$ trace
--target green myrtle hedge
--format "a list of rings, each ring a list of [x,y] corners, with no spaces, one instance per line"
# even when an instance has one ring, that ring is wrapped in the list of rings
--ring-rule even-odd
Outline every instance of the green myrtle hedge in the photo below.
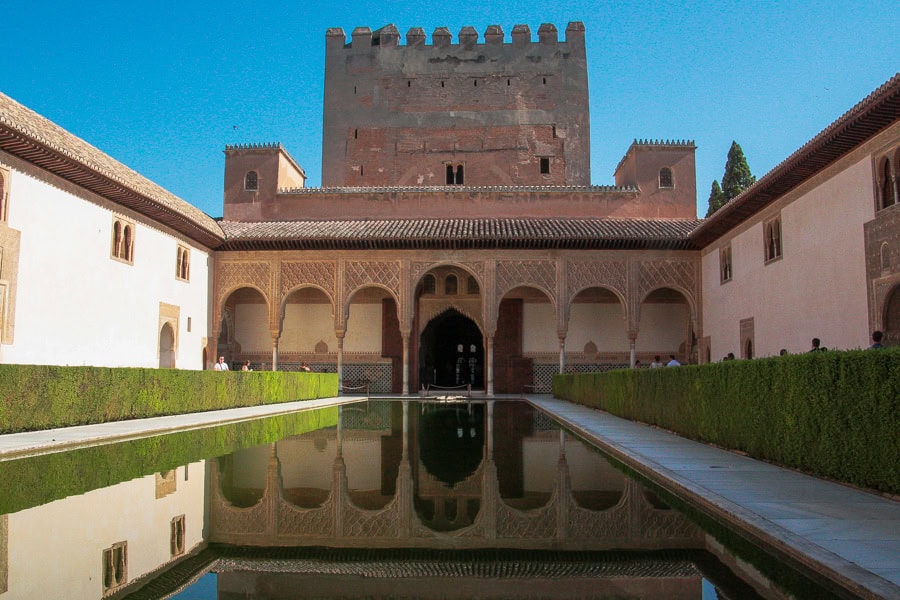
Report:
[[[224,455],[240,449],[278,441],[290,436],[335,426],[338,420],[337,406],[212,427],[207,427],[127,441],[0,462],[0,481],[8,482],[0,496],[0,515],[14,512],[154,473],[170,470],[197,461]]]
[[[157,416],[259,405],[336,396],[338,392],[337,375],[328,373],[195,371],[171,369],[72,367],[40,365],[0,365],[0,433],[7,433]]]
[[[554,375],[553,392],[556,397],[608,411],[618,416],[658,426],[690,438],[743,452],[758,458],[861,486],[895,494],[900,493],[900,349],[834,351],[743,361],[731,361],[707,365],[656,369],[622,370],[600,373]]]

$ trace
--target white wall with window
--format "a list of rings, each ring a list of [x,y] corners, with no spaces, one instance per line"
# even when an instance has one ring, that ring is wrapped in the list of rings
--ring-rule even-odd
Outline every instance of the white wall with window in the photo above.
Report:
[[[0,161],[14,165],[9,176],[8,226],[20,232],[14,313],[7,316],[12,322],[13,335],[0,346],[0,360],[5,363],[150,367],[159,367],[161,303],[178,309],[175,367],[201,370],[208,317],[209,251],[155,222],[13,157],[0,156]],[[114,255],[114,224],[125,223],[134,228],[128,257]],[[190,251],[190,278],[178,277],[178,248]]]

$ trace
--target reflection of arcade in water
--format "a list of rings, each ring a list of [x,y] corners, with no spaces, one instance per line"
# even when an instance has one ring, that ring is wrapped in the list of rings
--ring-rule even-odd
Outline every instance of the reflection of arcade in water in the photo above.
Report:
[[[577,550],[684,548],[704,548],[703,536],[695,526],[616,470],[601,455],[568,435],[523,402],[448,402],[402,401],[343,406],[337,429],[320,430],[218,459],[211,470],[210,541],[245,546],[322,546],[352,548],[414,548],[459,549],[490,548]]]

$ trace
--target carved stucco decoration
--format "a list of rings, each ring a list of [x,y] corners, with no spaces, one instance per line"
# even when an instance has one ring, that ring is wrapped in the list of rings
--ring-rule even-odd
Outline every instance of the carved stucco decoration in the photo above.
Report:
[[[637,294],[637,300],[642,301],[648,293],[656,289],[667,287],[676,289],[685,293],[689,302],[695,307],[695,292],[698,279],[697,275],[698,265],[695,260],[660,260],[656,261],[643,261],[639,264]]]
[[[255,287],[259,289],[268,303],[271,303],[270,283],[271,279],[271,268],[269,262],[224,262],[217,267],[217,294],[220,304],[225,300],[225,295],[241,287]]]
[[[531,286],[540,288],[546,293],[555,306],[557,304],[556,281],[557,275],[556,262],[547,260],[523,260],[509,261],[496,261],[496,298],[501,300],[508,291],[520,286]]]
[[[307,262],[284,261],[281,266],[281,295],[282,301],[290,291],[304,285],[312,285],[323,289],[333,304],[335,297],[337,267],[335,261]]]
[[[459,302],[449,302],[434,306],[430,306],[425,308],[421,311],[419,323],[420,335],[432,320],[449,310],[454,309],[474,322],[483,334],[485,332],[480,311],[480,301],[478,304],[478,312],[472,311],[469,306],[466,306]]]
[[[621,299],[627,298],[627,268],[624,261],[569,261],[567,267],[567,295],[570,300],[582,290],[592,287],[604,287],[617,291]]]
[[[399,290],[400,286],[400,261],[345,261],[344,266],[344,277],[343,281],[344,301],[346,302],[355,291],[362,287],[374,284],[382,286],[391,291],[395,299],[399,300],[400,296]]]
[[[278,534],[301,536],[329,536],[334,535],[334,519],[336,499],[333,492],[321,506],[309,509],[299,507],[283,499],[279,502],[278,509],[279,520],[278,525]]]
[[[554,539],[558,530],[557,508],[558,500],[558,495],[554,492],[551,500],[540,509],[523,511],[511,508],[502,501],[498,503],[496,522],[497,539]]]

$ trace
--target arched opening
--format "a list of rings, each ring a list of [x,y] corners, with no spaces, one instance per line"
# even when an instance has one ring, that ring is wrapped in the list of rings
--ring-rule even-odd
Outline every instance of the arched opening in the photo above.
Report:
[[[346,332],[343,343],[343,384],[347,390],[367,388],[369,392],[384,393],[400,393],[402,385],[402,361],[403,343],[400,331],[397,304],[392,294],[382,287],[371,285],[355,290],[347,305]]]
[[[552,376],[559,371],[558,355],[559,349],[556,309],[549,296],[540,289],[528,286],[518,286],[505,293],[498,308],[497,328],[494,339],[494,392],[499,393],[517,393],[530,392],[536,389],[550,390]]]
[[[419,385],[429,385],[449,388],[471,384],[474,389],[484,389],[484,352],[483,337],[476,323],[470,318],[451,308],[431,320],[421,334],[419,348]]]
[[[174,331],[170,323],[164,323],[159,334],[159,368],[175,368],[175,336]]]
[[[884,334],[882,343],[886,346],[892,346],[900,344],[900,284],[892,289],[885,303],[884,318]]]
[[[594,371],[620,367],[628,363],[630,351],[624,308],[618,296],[609,289],[601,287],[591,287],[580,291],[573,298],[570,304],[566,345],[566,365],[568,370],[585,371]],[[650,362],[642,357],[638,357],[644,362]],[[598,354],[604,358],[599,359]]]
[[[310,369],[317,372],[336,372],[337,360],[336,353],[327,350],[337,348],[337,340],[334,329],[334,316],[332,301],[322,290],[312,287],[305,287],[291,291],[285,299],[281,311],[281,333],[279,339],[279,370],[297,371],[301,369],[301,365],[305,362]]]
[[[236,290],[229,295],[224,304],[216,357],[223,356],[232,370],[245,360],[260,364],[261,369],[265,368],[265,364],[272,359],[272,339],[269,330],[269,311],[267,301],[261,292],[252,287],[244,287]]]
[[[674,354],[682,364],[696,362],[693,351],[694,339],[692,332],[690,306],[686,298],[681,292],[671,288],[659,288],[648,294],[641,303],[639,317],[639,332],[636,341],[636,351],[639,355],[653,357],[659,355],[666,363],[670,354]]]
[[[749,360],[754,358],[753,349],[753,344],[752,340],[748,339],[745,343],[745,349],[744,358]]]

